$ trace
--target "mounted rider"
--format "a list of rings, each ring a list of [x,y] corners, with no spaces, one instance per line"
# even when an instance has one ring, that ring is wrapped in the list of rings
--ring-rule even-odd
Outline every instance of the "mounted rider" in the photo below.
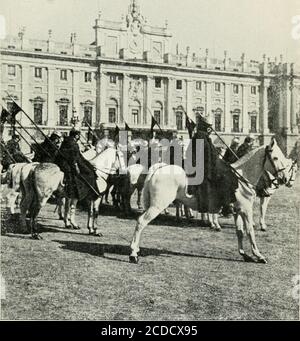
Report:
[[[194,186],[193,190],[198,199],[198,211],[201,213],[218,213],[222,207],[235,201],[235,191],[238,186],[238,182],[237,178],[229,166],[224,161],[220,159],[216,150],[211,140],[210,135],[212,131],[212,125],[206,121],[205,117],[201,117],[197,126],[197,130],[192,139],[188,147],[188,149],[192,148],[192,154],[188,153],[188,155],[192,155],[192,161],[195,165],[196,155],[196,140],[203,140],[204,144],[204,180],[200,185]]]
[[[69,223],[66,216],[65,220],[67,227],[72,227],[76,229],[79,228],[75,222],[75,211],[78,200],[84,199],[87,195],[90,195],[92,189],[97,189],[96,178],[96,174],[93,167],[81,154],[78,143],[80,139],[81,134],[80,130],[72,129],[67,137],[65,137],[61,145],[60,150],[56,158],[56,162],[65,175],[65,189],[67,197],[70,199],[70,221]],[[95,193],[93,193],[93,197],[95,197]]]
[[[237,154],[239,147],[240,142],[240,138],[238,137],[234,137],[232,140],[230,147],[226,149],[226,151],[223,157],[223,160],[230,164],[231,164],[237,161],[238,159],[234,154],[234,153]]]
[[[35,156],[34,154],[33,162],[48,163],[54,163],[57,157],[59,148],[60,148],[61,142],[61,135],[59,132],[55,131],[50,135],[50,137],[45,138],[44,142],[36,146]]]
[[[250,134],[245,139],[243,144],[238,148],[237,153],[236,153],[238,158],[240,158],[247,154],[255,148],[254,143],[255,143],[255,139],[254,135]]]
[[[3,170],[7,169],[10,164],[15,163],[26,163],[31,162],[23,153],[21,150],[20,143],[19,145],[20,140],[20,136],[18,134],[14,133],[12,136],[11,140],[8,141],[3,149],[4,152],[2,156],[2,160]]]

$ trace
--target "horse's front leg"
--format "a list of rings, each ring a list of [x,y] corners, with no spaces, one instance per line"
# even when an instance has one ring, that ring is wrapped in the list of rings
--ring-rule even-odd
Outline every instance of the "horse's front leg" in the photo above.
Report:
[[[87,227],[89,231],[89,234],[92,235],[93,233],[93,217],[94,205],[94,201],[90,201],[89,203],[88,212],[88,220]]]
[[[97,232],[97,220],[99,213],[100,206],[102,199],[102,197],[100,197],[94,201],[92,201],[90,205],[89,218],[89,234],[99,237],[103,237],[102,233]]]
[[[262,231],[266,231],[267,227],[266,223],[265,222],[266,213],[267,209],[270,199],[270,197],[261,197],[260,200],[260,217],[259,221],[260,227]]]
[[[64,219],[65,227],[68,229],[72,228],[70,221],[70,207],[71,199],[66,197],[65,202]]]
[[[31,227],[31,234],[32,238],[38,240],[42,240],[43,238],[39,235],[37,227],[37,223],[36,221],[41,208],[39,204],[36,204],[35,207],[32,208],[31,213],[30,221]]]
[[[241,213],[246,231],[249,238],[253,255],[257,257],[258,261],[261,263],[267,263],[267,261],[265,257],[261,254],[257,246],[256,242],[254,229],[253,224],[253,213],[252,208],[247,208],[249,209],[245,210]]]
[[[59,220],[64,220],[63,210],[64,204],[65,199],[61,196],[59,195],[57,196],[57,200],[58,212]]]
[[[238,241],[238,246],[239,254],[244,257],[245,261],[248,259],[250,259],[250,257],[246,255],[243,246],[243,241],[244,233],[243,224],[243,220],[240,214],[238,212],[234,217],[236,229],[236,233]]]
[[[78,199],[76,198],[72,198],[70,204],[70,222],[73,229],[80,229],[76,221],[76,208],[78,201]]]
[[[135,230],[133,236],[131,244],[131,253],[129,258],[129,262],[137,264],[138,262],[138,254],[140,250],[140,242],[141,234],[144,228],[154,219],[164,210],[164,208],[160,209],[159,209],[155,207],[150,207],[147,211],[138,218]]]

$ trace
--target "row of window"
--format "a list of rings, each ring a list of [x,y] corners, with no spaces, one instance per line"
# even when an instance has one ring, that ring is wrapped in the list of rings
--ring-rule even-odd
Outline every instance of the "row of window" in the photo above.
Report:
[[[68,118],[69,107],[66,103],[59,106],[59,111],[58,126],[69,126],[70,122]],[[34,115],[33,119],[36,124],[40,125],[44,125],[43,118],[43,103],[34,103]],[[221,133],[223,124],[222,119],[222,110],[219,109],[214,112],[214,129]],[[232,117],[232,131],[237,133],[241,132],[241,125],[240,119],[241,117],[239,113],[233,112]],[[178,130],[182,130],[186,129],[184,122],[185,122],[183,112],[177,110],[176,115],[176,126]],[[135,125],[141,124],[141,111],[137,108],[133,108],[131,111],[131,117],[132,115],[131,123]],[[90,125],[92,125],[92,114],[93,110],[92,106],[84,106],[84,113],[83,122],[86,122]],[[117,108],[110,107],[108,110],[108,121],[113,124],[118,122],[117,112]],[[250,115],[250,132],[255,133],[257,132],[257,115]],[[153,115],[158,124],[162,124],[162,110],[154,110]],[[196,123],[198,123],[203,113],[198,111],[196,114]],[[12,103],[8,102],[7,105],[8,110],[11,110]]]
[[[214,127],[216,131],[221,132],[222,130],[222,110],[217,110],[214,115]],[[240,117],[239,113],[233,113],[232,118],[232,132],[237,132],[235,133],[241,132]],[[183,130],[187,127],[184,126],[184,114],[180,111],[176,111],[176,126],[178,130]],[[135,108],[131,110],[131,120],[132,124],[137,125],[141,123],[140,109]],[[118,122],[117,115],[117,109],[112,107],[108,109],[108,121],[113,124]],[[257,132],[257,115],[250,115],[250,132],[255,133]],[[162,123],[162,110],[155,110],[153,115],[156,121],[160,124]],[[202,114],[203,113],[196,113],[196,122],[198,123]]]
[[[68,80],[68,74],[67,69],[61,69],[60,72],[60,80],[64,80],[64,81]],[[16,66],[14,65],[8,65],[8,75],[11,76],[16,76]],[[34,77],[37,78],[42,78],[42,68],[40,67],[35,67],[34,70]],[[92,72],[84,72],[84,81],[87,83],[92,81]]]
[[[158,77],[155,77],[155,88],[160,89],[161,89],[162,85],[162,78]],[[195,84],[195,88],[198,92],[203,90],[203,82],[201,81],[196,81]],[[182,90],[183,88],[183,81],[181,80],[176,80],[176,89],[178,90]],[[237,84],[233,84],[233,93],[235,94],[239,94],[240,90],[240,86]],[[117,76],[115,75],[110,75],[110,84],[114,84],[114,86],[117,82]],[[252,96],[257,94],[257,89],[259,92],[259,87],[255,86],[251,86],[251,92]],[[215,92],[221,92],[221,83],[215,83]]]
[[[8,65],[8,75],[13,76],[17,75],[16,74],[16,69],[15,65]],[[68,80],[68,74],[66,69],[61,69],[60,72],[60,79],[65,81]],[[42,68],[40,67],[35,67],[34,72],[35,79],[36,78],[42,78]],[[92,81],[92,72],[85,72],[84,75],[84,81],[87,83]],[[161,89],[162,85],[162,78],[158,77],[155,77],[155,88]],[[176,80],[176,89],[178,90],[182,90],[183,88],[183,81],[181,80]],[[117,75],[110,75],[109,79],[110,83],[115,85],[117,82]],[[196,90],[198,91],[202,91],[202,81],[196,81],[195,86]],[[241,87],[237,84],[233,84],[233,93],[235,94],[239,94],[240,88]],[[221,92],[221,83],[216,82],[218,83],[215,83],[215,92]],[[251,94],[256,95],[257,93],[257,87],[255,86],[251,86]]]

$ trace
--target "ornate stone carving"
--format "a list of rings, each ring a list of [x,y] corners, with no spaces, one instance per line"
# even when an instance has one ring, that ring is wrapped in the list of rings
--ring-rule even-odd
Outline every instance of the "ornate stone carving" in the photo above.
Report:
[[[129,98],[133,100],[140,99],[142,99],[143,91],[143,84],[141,80],[131,80],[129,84]]]

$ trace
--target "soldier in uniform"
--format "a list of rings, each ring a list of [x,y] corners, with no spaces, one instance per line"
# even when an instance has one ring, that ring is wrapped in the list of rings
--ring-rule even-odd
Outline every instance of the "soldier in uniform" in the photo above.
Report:
[[[53,132],[50,136],[49,138],[45,138],[44,142],[36,146],[35,157],[34,155],[33,162],[48,163],[54,163],[57,157],[61,142],[61,138],[59,132]]]
[[[239,137],[234,137],[231,143],[230,148],[227,148],[223,158],[223,160],[230,164],[231,164],[237,161],[238,160],[234,154],[233,155],[232,151],[236,154],[237,154],[240,142],[240,141]]]
[[[6,144],[6,151],[3,156],[3,162],[2,160],[3,169],[7,169],[9,165],[16,162],[17,163],[24,163],[22,162],[28,163],[31,161],[22,153],[19,142],[20,142],[20,137],[15,132],[12,136],[11,140],[9,140]]]
[[[195,166],[196,150],[196,140],[199,139],[204,141],[204,181],[199,185],[194,186],[193,190],[192,190],[198,199],[198,211],[201,213],[210,213],[214,214],[219,213],[222,206],[229,205],[230,203],[235,201],[235,191],[238,186],[237,178],[230,168],[223,160],[218,157],[218,154],[210,138],[211,126],[202,116],[198,124],[196,133],[193,137],[188,148],[192,148],[192,162]]]
[[[65,175],[65,189],[68,200],[69,198],[70,210],[70,217],[65,216],[65,222],[67,228],[73,227],[75,229],[79,229],[79,228],[75,221],[75,213],[77,202],[90,194],[92,189],[97,189],[96,178],[96,174],[91,164],[85,160],[80,151],[78,143],[81,134],[79,130],[72,129],[67,137],[65,137],[57,157],[56,162]],[[95,197],[95,193],[93,193],[93,197]]]
[[[248,135],[245,139],[244,143],[239,147],[236,154],[237,154],[238,158],[240,158],[242,157],[254,149],[254,145],[255,139],[253,135]]]

